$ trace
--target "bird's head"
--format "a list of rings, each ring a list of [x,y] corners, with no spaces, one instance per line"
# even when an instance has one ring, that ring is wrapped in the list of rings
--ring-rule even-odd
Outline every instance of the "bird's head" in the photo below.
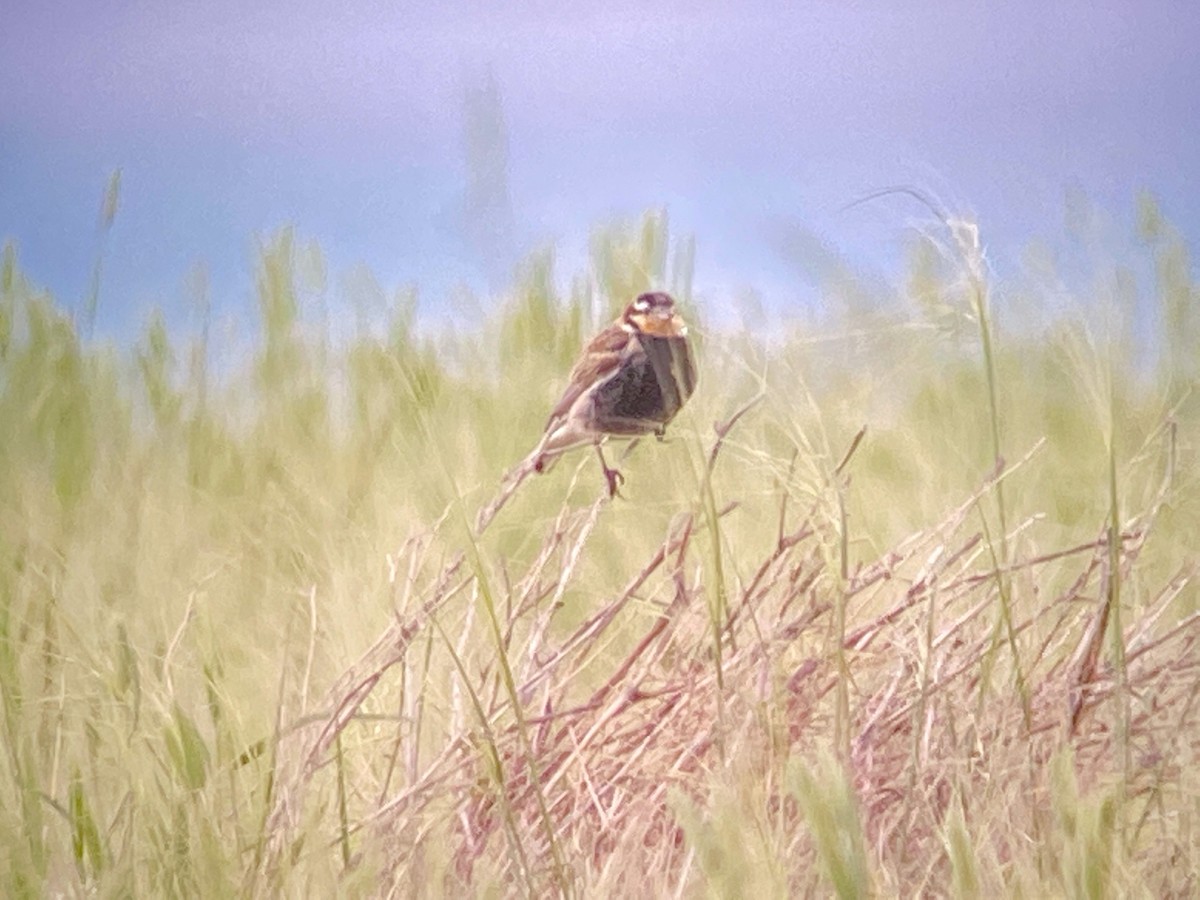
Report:
[[[685,337],[687,333],[686,323],[677,312],[674,299],[666,292],[648,292],[640,295],[629,304],[623,316],[625,322],[641,333],[658,337]]]

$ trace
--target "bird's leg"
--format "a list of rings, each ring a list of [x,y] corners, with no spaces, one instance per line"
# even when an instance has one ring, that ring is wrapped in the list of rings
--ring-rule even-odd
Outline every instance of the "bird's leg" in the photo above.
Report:
[[[623,475],[617,470],[608,466],[602,450],[601,446],[598,442],[595,446],[607,483],[610,498],[619,495],[619,487],[624,481]]]
[[[661,443],[665,441],[666,426],[662,425],[655,429],[654,433],[657,441]]]

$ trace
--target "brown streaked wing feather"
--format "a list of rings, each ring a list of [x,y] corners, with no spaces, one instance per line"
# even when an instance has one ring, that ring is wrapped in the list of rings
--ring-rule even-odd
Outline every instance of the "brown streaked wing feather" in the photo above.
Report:
[[[556,421],[566,416],[572,406],[589,387],[614,373],[628,353],[640,349],[633,336],[618,325],[614,324],[595,335],[570,373],[568,386],[548,418],[546,429],[550,429]]]

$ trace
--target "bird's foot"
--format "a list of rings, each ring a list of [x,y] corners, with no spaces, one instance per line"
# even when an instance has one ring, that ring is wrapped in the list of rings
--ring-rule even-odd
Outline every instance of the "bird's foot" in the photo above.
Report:
[[[619,496],[619,486],[625,482],[624,477],[620,471],[616,469],[603,466],[602,470],[607,481],[609,497],[612,498]]]
[[[655,429],[654,434],[657,441],[661,443],[665,441],[665,426],[660,426],[659,428]]]

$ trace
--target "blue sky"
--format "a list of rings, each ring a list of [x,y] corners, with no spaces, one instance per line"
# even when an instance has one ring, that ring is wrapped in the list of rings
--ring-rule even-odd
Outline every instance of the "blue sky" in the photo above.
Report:
[[[675,231],[698,237],[696,291],[710,303],[743,286],[758,286],[779,309],[813,303],[812,282],[773,249],[781,227],[801,226],[861,266],[889,268],[900,253],[903,226],[920,212],[896,200],[843,212],[843,205],[883,185],[913,183],[978,216],[995,260],[1017,259],[1027,241],[1062,234],[1064,191],[1079,188],[1120,221],[1127,221],[1137,190],[1148,187],[1194,246],[1200,234],[1200,15],[1194,2],[876,4],[532,3],[501,10],[498,4],[393,4],[264,3],[15,2],[0,32],[0,236],[16,240],[25,270],[69,306],[78,305],[91,275],[99,199],[110,170],[122,168],[122,205],[107,248],[100,326],[109,334],[126,335],[152,306],[179,309],[186,272],[199,261],[208,267],[216,307],[234,311],[252,300],[254,239],[288,222],[323,245],[333,278],[361,262],[389,289],[416,283],[432,308],[459,283],[485,291],[525,250],[554,244],[565,271],[578,265],[595,224],[666,205]],[[469,206],[463,98],[491,78],[499,90],[508,135],[508,211],[489,238],[464,227]]]

